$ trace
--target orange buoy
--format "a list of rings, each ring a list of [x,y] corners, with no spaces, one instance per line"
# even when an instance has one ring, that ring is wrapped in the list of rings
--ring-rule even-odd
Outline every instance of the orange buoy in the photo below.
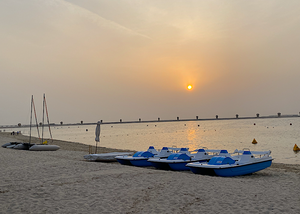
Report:
[[[293,150],[294,151],[300,151],[300,148],[296,145],[298,144],[295,144]]]
[[[252,142],[252,144],[257,144],[257,142],[255,138],[254,138]]]

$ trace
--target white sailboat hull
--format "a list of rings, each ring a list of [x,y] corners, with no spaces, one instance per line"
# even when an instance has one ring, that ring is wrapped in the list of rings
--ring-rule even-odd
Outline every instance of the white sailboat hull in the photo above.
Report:
[[[44,145],[40,144],[42,145],[34,145],[29,148],[30,151],[55,151],[59,149],[60,147],[56,145]]]

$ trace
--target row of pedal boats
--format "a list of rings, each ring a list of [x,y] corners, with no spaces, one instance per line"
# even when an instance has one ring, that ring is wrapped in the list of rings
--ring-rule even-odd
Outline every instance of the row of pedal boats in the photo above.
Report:
[[[272,162],[271,151],[250,151],[249,149],[237,150],[231,153],[226,150],[210,150],[206,148],[198,149],[190,152],[188,148],[183,148],[163,147],[159,152],[151,145],[147,151],[139,151],[131,156],[125,155],[115,156],[116,160],[121,164],[142,167],[152,166],[158,169],[173,170],[178,171],[191,170],[194,174],[213,175],[228,177],[250,174],[264,169],[270,166]]]

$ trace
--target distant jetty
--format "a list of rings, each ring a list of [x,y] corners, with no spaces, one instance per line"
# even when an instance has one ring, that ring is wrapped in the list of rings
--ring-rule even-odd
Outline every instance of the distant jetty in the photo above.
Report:
[[[256,117],[239,117],[238,113],[235,117],[231,118],[221,118],[217,115],[213,118],[200,118],[197,116],[193,119],[180,119],[178,116],[176,119],[172,120],[163,120],[159,118],[155,120],[143,120],[140,118],[136,121],[124,121],[121,119],[118,121],[110,121],[106,122],[102,120],[100,120],[102,125],[103,124],[117,124],[138,123],[143,123],[172,122],[193,121],[203,121],[224,120],[235,120],[252,119],[256,119],[277,118],[289,118],[300,117],[300,115],[282,115],[281,113],[277,113],[277,115],[261,116],[258,114],[256,114]],[[69,123],[63,124],[65,123],[61,122],[58,124],[54,123],[50,123],[50,126],[69,126],[90,125],[96,125],[97,123],[98,122],[89,123],[85,123],[82,121],[79,123]],[[21,125],[20,123],[16,125],[4,125],[0,126],[1,129],[8,128],[25,128],[30,126],[28,125]],[[41,122],[38,126],[42,126]]]

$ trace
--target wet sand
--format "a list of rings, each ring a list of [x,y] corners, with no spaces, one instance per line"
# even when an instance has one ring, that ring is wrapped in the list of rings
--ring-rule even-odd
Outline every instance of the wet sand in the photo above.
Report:
[[[157,170],[153,168],[141,168],[121,165],[117,163],[88,162],[84,160],[83,156],[89,153],[89,146],[83,144],[57,140],[50,144],[60,145],[61,149],[56,151],[44,151],[38,152],[0,148],[0,160],[1,166],[0,181],[0,213],[143,213],[259,213],[298,213],[300,209],[300,165],[274,163],[271,167],[251,175],[227,178],[196,175],[190,172],[180,172]],[[9,142],[19,141],[28,142],[28,137],[20,135],[12,136],[8,133],[0,132],[0,145]],[[99,152],[105,152],[124,151],[100,147]],[[32,143],[39,142],[34,137]]]

